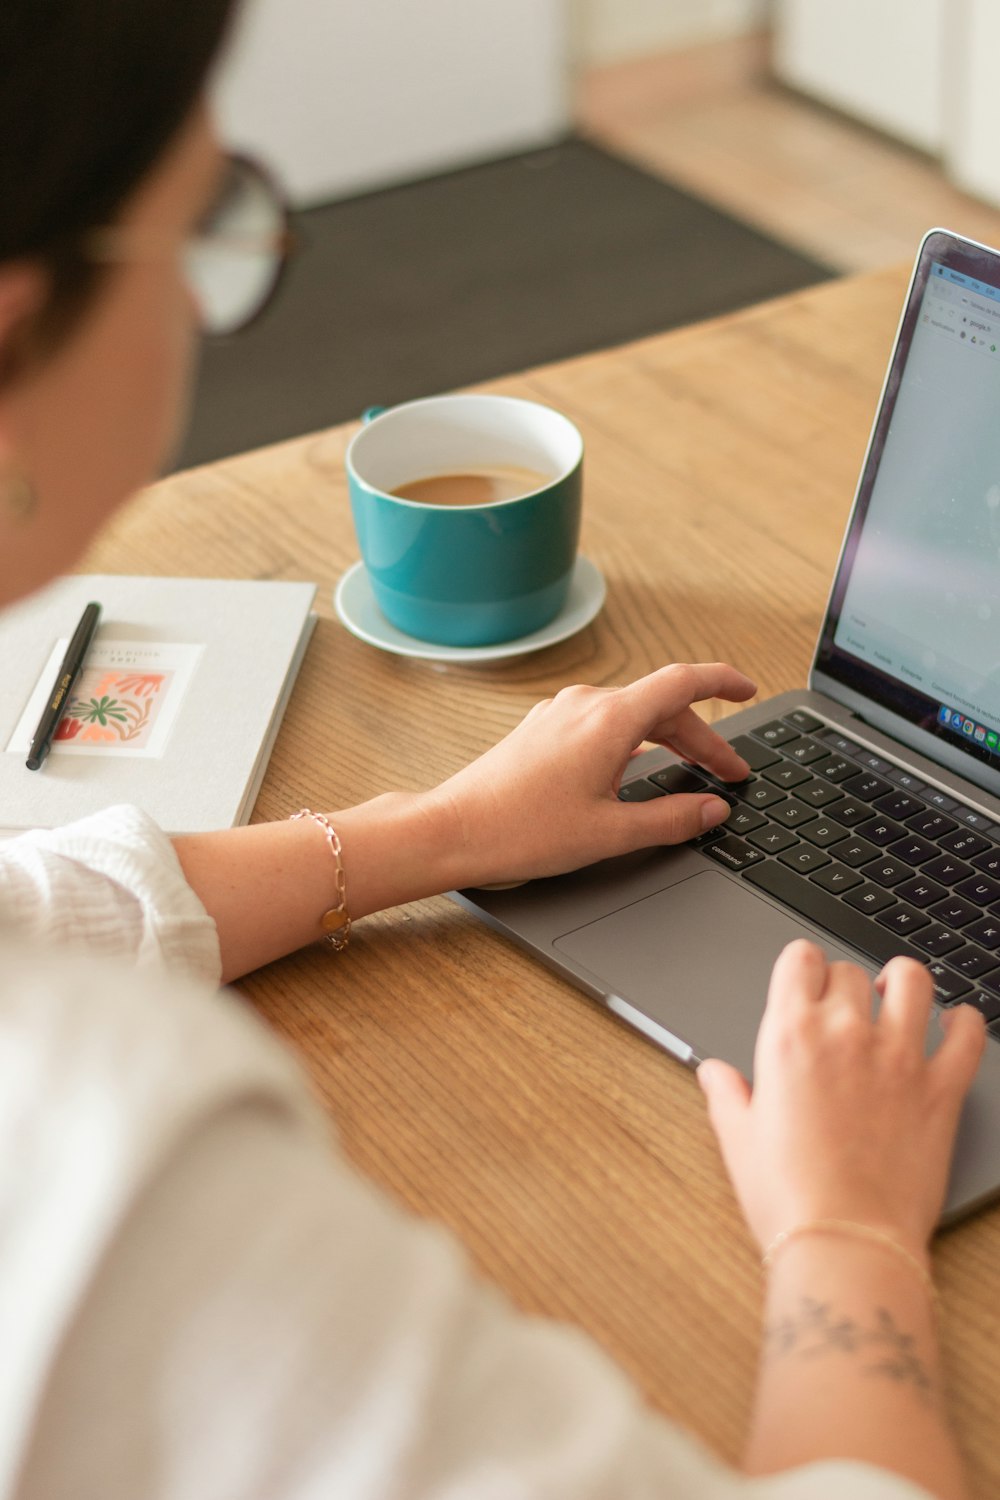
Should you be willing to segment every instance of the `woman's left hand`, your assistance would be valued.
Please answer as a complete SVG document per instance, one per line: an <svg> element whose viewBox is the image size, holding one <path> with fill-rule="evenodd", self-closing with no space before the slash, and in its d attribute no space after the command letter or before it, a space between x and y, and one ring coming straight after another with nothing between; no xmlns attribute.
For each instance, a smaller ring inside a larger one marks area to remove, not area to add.
<svg viewBox="0 0 1000 1500"><path fill-rule="evenodd" d="M456 831L454 885L467 886L511 882L552 875L640 848L684 842L726 819L729 805L719 797L702 794L667 795L644 803L624 803L617 796L626 765L644 740L658 743L728 781L742 781L750 773L746 762L692 710L692 703L714 697L741 703L755 694L755 684L731 666L719 664L670 665L619 689L573 685L535 706L504 740L426 796L433 816L445 814Z"/></svg>
<svg viewBox="0 0 1000 1500"><path fill-rule="evenodd" d="M731 747L692 711L692 702L715 696L739 703L754 695L754 684L730 666L669 666L623 688L570 687L535 707L511 734L469 766L429 792L384 794L357 806L330 813L339 836L349 913L353 919L454 888L510 883L564 872L629 850L684 841L728 817L728 803L710 793L667 795L645 803L620 802L617 795L625 767L643 741L656 741L725 780L743 780L750 769ZM311 817L180 837L173 843L186 878L217 926L226 982L322 936L319 919L336 892L329 842Z"/></svg>

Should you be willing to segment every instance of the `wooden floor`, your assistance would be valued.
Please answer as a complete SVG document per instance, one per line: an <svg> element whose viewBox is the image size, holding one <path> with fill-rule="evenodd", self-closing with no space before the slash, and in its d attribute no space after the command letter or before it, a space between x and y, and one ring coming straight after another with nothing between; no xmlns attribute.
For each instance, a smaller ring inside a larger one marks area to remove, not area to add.
<svg viewBox="0 0 1000 1500"><path fill-rule="evenodd" d="M934 225L946 227L993 245L1000 245L1000 211L961 192L948 182L935 161L798 96L769 78L767 37L758 36L610 67L584 76L578 95L578 117L584 134L837 270L856 271L911 260L922 233Z"/></svg>

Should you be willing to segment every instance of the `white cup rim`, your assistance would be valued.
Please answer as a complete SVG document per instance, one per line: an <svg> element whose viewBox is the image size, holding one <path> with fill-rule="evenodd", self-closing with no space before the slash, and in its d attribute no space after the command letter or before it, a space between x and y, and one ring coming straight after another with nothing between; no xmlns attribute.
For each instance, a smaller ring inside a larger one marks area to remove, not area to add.
<svg viewBox="0 0 1000 1500"><path fill-rule="evenodd" d="M355 463L355 449L378 427L398 414L432 406L441 407L453 403L467 408L470 402L517 407L543 412L574 444L574 455L556 474L534 489L506 499L473 505L448 505L448 512L482 511L517 505L567 479L581 463L583 456L583 438L576 424L561 411L540 401L509 395L471 392L441 394L398 403L382 411L359 429L350 440L345 453L345 468L358 485L392 504L421 511L431 508L427 503L396 495L375 484L360 474Z"/></svg>

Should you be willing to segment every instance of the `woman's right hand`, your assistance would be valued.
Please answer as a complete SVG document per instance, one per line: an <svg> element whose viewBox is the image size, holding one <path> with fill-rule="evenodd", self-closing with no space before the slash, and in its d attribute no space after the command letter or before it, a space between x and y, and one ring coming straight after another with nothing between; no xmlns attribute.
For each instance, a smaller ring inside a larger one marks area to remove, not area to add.
<svg viewBox="0 0 1000 1500"><path fill-rule="evenodd" d="M930 1057L925 1055L925 1037L932 1009L932 982L925 968L912 959L893 958L875 983L883 1001L875 1016L872 980L858 965L828 961L819 947L801 939L789 945L776 961L756 1048L753 1090L737 1070L714 1058L697 1069L726 1166L750 1228L763 1250L779 1232L814 1219L839 1218L875 1226L922 1254L941 1212L962 1102L976 1073L985 1043L984 1020L971 1006L959 1006L941 1015L944 1038Z"/></svg>

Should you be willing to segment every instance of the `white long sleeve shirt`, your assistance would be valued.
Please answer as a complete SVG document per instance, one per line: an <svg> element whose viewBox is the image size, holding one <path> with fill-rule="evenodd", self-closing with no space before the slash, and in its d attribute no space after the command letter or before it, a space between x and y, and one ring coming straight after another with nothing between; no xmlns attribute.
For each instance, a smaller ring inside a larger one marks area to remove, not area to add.
<svg viewBox="0 0 1000 1500"><path fill-rule="evenodd" d="M32 834L0 845L0 1500L654 1500L916 1500L924 1491L864 1464L825 1462L755 1481L731 1471L649 1409L617 1368L579 1331L519 1314L474 1275L450 1235L403 1212L330 1151L327 1127L312 1109L294 1064L265 1030L217 986L221 964L214 925L186 884L169 840L137 810L119 807L61 830Z"/></svg>

